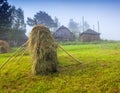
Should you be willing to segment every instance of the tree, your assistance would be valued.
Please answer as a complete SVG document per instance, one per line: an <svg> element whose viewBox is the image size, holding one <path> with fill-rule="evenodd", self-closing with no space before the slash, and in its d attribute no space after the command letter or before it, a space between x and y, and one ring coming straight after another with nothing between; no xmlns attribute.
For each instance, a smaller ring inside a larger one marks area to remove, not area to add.
<svg viewBox="0 0 120 93"><path fill-rule="evenodd" d="M10 31L11 23L11 7L8 3L7 0L0 0L0 36L1 38L0 39L4 39L7 40L8 38L8 32Z"/></svg>
<svg viewBox="0 0 120 93"><path fill-rule="evenodd" d="M78 36L79 32L80 32L79 23L76 22L72 19L69 20L68 28L76 35L74 36Z"/></svg>
<svg viewBox="0 0 120 93"><path fill-rule="evenodd" d="M24 21L24 13L22 9L20 8L16 9L13 5L12 10L12 28L14 28L18 31L23 31L23 29L25 34L26 29L26 25Z"/></svg>
<svg viewBox="0 0 120 93"><path fill-rule="evenodd" d="M60 23L57 17L55 17L54 22L56 23L57 27L60 27Z"/></svg>
<svg viewBox="0 0 120 93"><path fill-rule="evenodd" d="M86 20L84 23L84 29L85 31L90 28L90 26L87 22Z"/></svg>
<svg viewBox="0 0 120 93"><path fill-rule="evenodd" d="M57 17L56 18L55 16L54 21L56 25L56 27L52 28L51 31L54 32L60 27L60 23Z"/></svg>
<svg viewBox="0 0 120 93"><path fill-rule="evenodd" d="M27 20L27 24L30 26L33 26L39 24L41 24L47 26L48 28L57 27L57 23L52 19L50 15L49 16L46 12L40 11L39 12L35 14L33 18L29 18L28 16Z"/></svg>
<svg viewBox="0 0 120 93"><path fill-rule="evenodd" d="M12 17L12 24L11 29L12 29L10 33L9 32L10 38L14 43L14 44L18 44L20 39L22 39L24 37L26 30L26 25L24 21L24 13L22 9L20 8L16 9L14 5L11 10L12 10L11 19Z"/></svg>

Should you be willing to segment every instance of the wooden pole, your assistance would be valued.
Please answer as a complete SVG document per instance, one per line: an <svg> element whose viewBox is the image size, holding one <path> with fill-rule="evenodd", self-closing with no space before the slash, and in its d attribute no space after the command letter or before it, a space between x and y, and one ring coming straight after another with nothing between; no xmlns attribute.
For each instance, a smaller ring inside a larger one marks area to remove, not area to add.
<svg viewBox="0 0 120 93"><path fill-rule="evenodd" d="M93 24L93 30L95 30L95 26Z"/></svg>
<svg viewBox="0 0 120 93"><path fill-rule="evenodd" d="M78 60L78 59L74 57L70 54L63 48L59 45L57 46L60 48L67 54L77 62L80 62L78 63L82 64L82 62Z"/></svg>
<svg viewBox="0 0 120 93"><path fill-rule="evenodd" d="M82 26L80 21L80 27L79 25L80 29L79 34L81 33L81 26Z"/></svg>
<svg viewBox="0 0 120 93"><path fill-rule="evenodd" d="M98 34L100 31L99 20L98 22L97 20L98 30Z"/></svg>
<svg viewBox="0 0 120 93"><path fill-rule="evenodd" d="M83 28L83 33L84 31L84 15L82 18Z"/></svg>
<svg viewBox="0 0 120 93"><path fill-rule="evenodd" d="M24 50L24 46L28 43L27 42L25 43L12 54L7 60L3 62L4 63L0 66L0 70L9 62L14 59L14 55L15 57L23 48Z"/></svg>

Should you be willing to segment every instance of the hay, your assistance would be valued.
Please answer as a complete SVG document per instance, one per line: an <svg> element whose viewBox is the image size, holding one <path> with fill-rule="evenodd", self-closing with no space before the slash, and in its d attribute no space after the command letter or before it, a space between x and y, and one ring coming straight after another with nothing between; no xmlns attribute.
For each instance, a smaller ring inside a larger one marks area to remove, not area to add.
<svg viewBox="0 0 120 93"><path fill-rule="evenodd" d="M10 51L10 46L9 45L6 41L0 40L0 53L6 53Z"/></svg>
<svg viewBox="0 0 120 93"><path fill-rule="evenodd" d="M42 75L55 72L57 71L57 46L48 28L45 27L40 25L38 25L34 27L31 32L30 35L28 42L28 48L30 51L31 56L32 58L33 64L32 71L33 69L33 74L37 75L42 74Z"/></svg>

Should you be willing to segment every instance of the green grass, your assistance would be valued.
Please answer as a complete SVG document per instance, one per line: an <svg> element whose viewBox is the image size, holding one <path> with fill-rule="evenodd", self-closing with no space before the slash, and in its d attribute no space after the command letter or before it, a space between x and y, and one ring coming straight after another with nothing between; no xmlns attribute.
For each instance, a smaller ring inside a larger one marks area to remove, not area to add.
<svg viewBox="0 0 120 93"><path fill-rule="evenodd" d="M110 42L108 43L102 43L82 44L78 43L73 45L71 44L63 44L64 49L66 50L75 57L81 61L82 61L82 64L80 64L75 61L66 54L60 49L58 49L58 58L59 64L57 73L51 74L44 76L33 76L31 73L31 59L28 53L26 52L22 59L20 61L16 62L17 59L19 59L19 55L12 61L5 65L5 66L0 72L0 93L120 93L120 44L119 42L113 43L114 42ZM0 66L15 50L14 48L10 53L4 54L0 54Z"/></svg>

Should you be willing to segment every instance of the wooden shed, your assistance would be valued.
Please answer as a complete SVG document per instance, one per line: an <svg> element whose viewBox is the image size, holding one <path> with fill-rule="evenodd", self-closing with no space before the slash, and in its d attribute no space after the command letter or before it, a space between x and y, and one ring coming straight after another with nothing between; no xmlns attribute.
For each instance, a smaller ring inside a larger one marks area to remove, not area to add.
<svg viewBox="0 0 120 93"><path fill-rule="evenodd" d="M85 42L98 41L100 40L100 33L97 32L91 29L90 29L86 30L86 31L81 33L80 36L80 41Z"/></svg>
<svg viewBox="0 0 120 93"><path fill-rule="evenodd" d="M58 31L57 29L56 32L53 33L53 36L56 41L74 41L75 40L75 36L67 27L63 26L62 25L59 29L58 27Z"/></svg>

